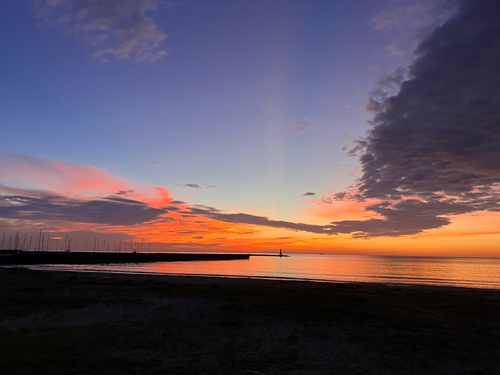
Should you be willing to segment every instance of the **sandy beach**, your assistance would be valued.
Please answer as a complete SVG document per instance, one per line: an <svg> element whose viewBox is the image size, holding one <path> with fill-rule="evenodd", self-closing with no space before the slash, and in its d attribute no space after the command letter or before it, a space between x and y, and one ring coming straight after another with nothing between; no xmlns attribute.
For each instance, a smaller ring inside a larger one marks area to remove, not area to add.
<svg viewBox="0 0 500 375"><path fill-rule="evenodd" d="M31 271L24 269L0 269L0 366L3 374L111 374L320 374L500 374L500 290L491 290L405 285L316 283L311 282L155 275L93 274Z"/></svg>

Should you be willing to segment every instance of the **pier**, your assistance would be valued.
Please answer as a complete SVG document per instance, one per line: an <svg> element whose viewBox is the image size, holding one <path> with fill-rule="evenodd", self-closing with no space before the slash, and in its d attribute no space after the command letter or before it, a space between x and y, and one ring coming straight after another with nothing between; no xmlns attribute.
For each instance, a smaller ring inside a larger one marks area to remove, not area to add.
<svg viewBox="0 0 500 375"><path fill-rule="evenodd" d="M121 263L139 263L158 262L181 261L213 261L249 259L250 254L218 253L118 253L96 252L79 252L57 251L33 251L11 250L0 250L0 265L24 265L47 264L98 264Z"/></svg>
<svg viewBox="0 0 500 375"><path fill-rule="evenodd" d="M289 257L280 250L278 254L246 253L220 253L211 252L205 253L191 252L187 253L167 252L162 251L162 244L144 242L144 240L120 240L110 241L96 237L90 240L86 238L78 243L78 237L72 238L67 235L63 237L46 234L41 229L38 234L21 234L18 230L12 235L3 234L0 243L0 265L73 264L108 264L192 261L248 260L252 256Z"/></svg>

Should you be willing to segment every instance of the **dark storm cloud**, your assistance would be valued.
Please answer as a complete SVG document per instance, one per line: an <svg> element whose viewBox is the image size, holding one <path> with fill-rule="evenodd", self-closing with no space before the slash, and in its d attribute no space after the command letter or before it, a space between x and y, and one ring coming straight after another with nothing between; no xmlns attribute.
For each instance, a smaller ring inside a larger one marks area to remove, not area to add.
<svg viewBox="0 0 500 375"><path fill-rule="evenodd" d="M449 216L469 212L499 209L499 197L497 187L500 182L500 39L500 2L495 0L465 1L458 2L458 10L453 17L422 40L415 52L415 59L406 73L399 69L394 76L383 76L380 88L371 96L367 108L373 112L372 127L365 139L359 141L350 154L358 154L363 172L355 187L354 199L363 200L371 198L384 200L385 204L366 208L383 216L382 222L371 220L364 222L347 221L336 223L336 228L357 227L367 235L386 230L417 233L423 230L435 228L449 224ZM395 85L399 85L399 91L392 95L383 93ZM402 200L406 197L417 197L421 200ZM333 199L343 199L341 192Z"/></svg>
<svg viewBox="0 0 500 375"><path fill-rule="evenodd" d="M365 140L364 152L360 159L363 170L359 188L366 198L399 197L405 195L434 193L439 191L449 194L460 194L472 191L479 186L489 186L500 181L500 74L500 2L492 0L463 1L457 14L441 27L436 30L418 46L416 53L418 57L410 67L408 80L402 82L398 94L373 103L375 111L372 122L374 126Z"/></svg>
<svg viewBox="0 0 500 375"><path fill-rule="evenodd" d="M37 197L18 195L0 195L0 217L14 219L37 220L53 220L114 225L133 225L151 221L156 219L168 210L155 208L149 206L142 202L135 201L113 197L105 199L86 201L71 199L59 196L49 195Z"/></svg>

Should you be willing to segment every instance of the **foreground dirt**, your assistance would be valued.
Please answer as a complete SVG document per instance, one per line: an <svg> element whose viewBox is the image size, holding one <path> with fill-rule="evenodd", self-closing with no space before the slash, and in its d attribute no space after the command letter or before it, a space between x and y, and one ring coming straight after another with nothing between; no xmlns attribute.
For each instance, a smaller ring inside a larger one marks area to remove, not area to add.
<svg viewBox="0 0 500 375"><path fill-rule="evenodd" d="M0 370L2 374L229 374L500 374L500 291L470 290L454 288L264 281L259 280L111 275L91 275L32 271L21 269L0 269Z"/></svg>

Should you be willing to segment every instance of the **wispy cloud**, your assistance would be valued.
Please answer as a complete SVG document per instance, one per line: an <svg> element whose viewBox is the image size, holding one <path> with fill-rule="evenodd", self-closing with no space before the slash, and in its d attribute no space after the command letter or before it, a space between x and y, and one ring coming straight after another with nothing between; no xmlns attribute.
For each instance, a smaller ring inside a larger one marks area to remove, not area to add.
<svg viewBox="0 0 500 375"><path fill-rule="evenodd" d="M460 0L423 0L416 2L412 0L386 0L384 9L377 13L370 21L370 23L374 29L382 32L389 33L393 36L392 41L385 49L387 53L401 58L408 59L412 59L415 46L421 38L428 35L433 29L447 21L456 10L456 4Z"/></svg>
<svg viewBox="0 0 500 375"><path fill-rule="evenodd" d="M125 191L132 190L127 182L119 177L113 176L95 167L83 165L61 162L17 154L2 152L0 150L0 181L7 185L23 187L37 186L37 189L48 191L58 191L66 195L108 195L120 191Z"/></svg>
<svg viewBox="0 0 500 375"><path fill-rule="evenodd" d="M313 192L307 192L301 195L304 196L314 196L317 194Z"/></svg>
<svg viewBox="0 0 500 375"><path fill-rule="evenodd" d="M194 184L196 183L186 183L182 184L178 184L176 185L185 188L191 188L199 190L204 189L211 189L216 187L216 185Z"/></svg>
<svg viewBox="0 0 500 375"><path fill-rule="evenodd" d="M156 11L158 7L167 3L157 0L35 0L32 7L34 16L39 19L42 28L54 28L61 31L63 35L76 38L93 50L92 56L102 63L108 63L115 59L130 59L135 63L148 62L153 64L168 53L161 47L161 43L168 35L158 29L152 18L146 16L147 13Z"/></svg>
<svg viewBox="0 0 500 375"><path fill-rule="evenodd" d="M79 199L89 199L96 196L103 197L117 195L145 202L156 207L160 207L168 204L172 201L167 190L161 187L141 186L112 175L93 166L61 162L23 155L3 152L0 151L0 183L4 192L9 189L8 194L17 194L16 191L24 192L31 191L39 195L50 195L69 197ZM30 189L34 186L40 194Z"/></svg>
<svg viewBox="0 0 500 375"><path fill-rule="evenodd" d="M411 27L416 30L426 28L426 29L433 28L447 20L456 9L455 0L425 0L417 2L406 0L391 0L386 2L386 7L375 15L370 21L374 29L385 32Z"/></svg>
<svg viewBox="0 0 500 375"><path fill-rule="evenodd" d="M121 190L117 192L114 195L118 196L123 195L129 195L127 194L132 193L135 191L133 190L127 190L129 191L123 190Z"/></svg>
<svg viewBox="0 0 500 375"><path fill-rule="evenodd" d="M304 118L302 119L296 120L291 123L291 125L295 127L299 127L299 129L294 133L297 134L298 134L306 132L311 126L311 124L306 121L307 119L308 118Z"/></svg>
<svg viewBox="0 0 500 375"><path fill-rule="evenodd" d="M202 186L198 184L190 183L186 183L184 184L176 184L179 186L185 188L191 188L199 190L203 189L202 188Z"/></svg>

